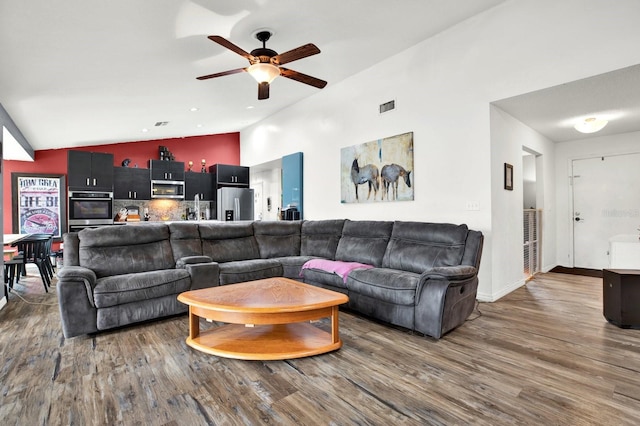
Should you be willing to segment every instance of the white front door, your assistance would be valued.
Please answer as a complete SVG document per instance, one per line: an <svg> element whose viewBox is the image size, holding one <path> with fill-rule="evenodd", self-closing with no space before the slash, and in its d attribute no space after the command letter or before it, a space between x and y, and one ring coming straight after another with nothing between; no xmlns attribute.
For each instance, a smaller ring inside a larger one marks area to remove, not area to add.
<svg viewBox="0 0 640 426"><path fill-rule="evenodd" d="M609 263L608 253L609 247L609 240L612 236L622 234L638 234L640 225L640 153L575 160L572 161L573 188L573 241L574 267L596 269L608 268Z"/></svg>

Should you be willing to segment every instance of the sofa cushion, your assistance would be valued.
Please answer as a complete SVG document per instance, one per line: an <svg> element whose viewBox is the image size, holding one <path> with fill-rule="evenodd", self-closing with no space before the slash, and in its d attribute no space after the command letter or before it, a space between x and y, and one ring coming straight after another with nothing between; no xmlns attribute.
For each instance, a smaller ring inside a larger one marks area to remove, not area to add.
<svg viewBox="0 0 640 426"><path fill-rule="evenodd" d="M464 252L468 229L466 225L441 224L414 222L403 222L399 221L394 223L391 237L384 256L383 267L421 273L434 267L460 265Z"/></svg>
<svg viewBox="0 0 640 426"><path fill-rule="evenodd" d="M345 221L343 218L338 220L329 220L303 221L301 228L301 241L300 254L303 256L311 256L329 259L335 259L337 247L341 237L343 228Z"/></svg>
<svg viewBox="0 0 640 426"><path fill-rule="evenodd" d="M104 330L127 325L132 323L165 317L166 316L180 314L188 311L188 306L178 301L175 294L171 294L163 297L112 306L97 310L96 317L97 330Z"/></svg>
<svg viewBox="0 0 640 426"><path fill-rule="evenodd" d="M301 221L256 221L253 223L254 231L254 235L258 245L260 253L260 257L264 259L277 257L292 256L296 256L300 255Z"/></svg>
<svg viewBox="0 0 640 426"><path fill-rule="evenodd" d="M142 226L118 225L83 229L78 234L79 243L78 254L79 265L93 270L98 278L117 275L175 268L175 262L169 238L169 227L164 224L149 224Z"/></svg>
<svg viewBox="0 0 640 426"><path fill-rule="evenodd" d="M289 256L285 257L278 257L273 259L276 260L282 265L283 271L283 277L298 280L300 279L300 273L303 265L308 261L315 258L310 256Z"/></svg>
<svg viewBox="0 0 640 426"><path fill-rule="evenodd" d="M320 269L310 268L312 269L304 269L300 275L304 283L315 285L326 288L344 289L345 294L347 288L343 278L333 272Z"/></svg>
<svg viewBox="0 0 640 426"><path fill-rule="evenodd" d="M253 226L252 222L223 222L219 223L214 223L200 224L198 227L202 241L202 255L209 256L214 262L226 262L253 259L260 259L260 254L257 243L254 236Z"/></svg>
<svg viewBox="0 0 640 426"><path fill-rule="evenodd" d="M312 269L321 270L334 273L341 277L345 283L349 274L355 269L369 268L373 268L373 266L355 262L336 261L324 259L311 259L302 266L302 269ZM304 274L302 270L300 274Z"/></svg>
<svg viewBox="0 0 640 426"><path fill-rule="evenodd" d="M398 305L414 305L415 301L416 288L420 279L420 275L415 273L392 269L382 268L374 268L372 269L360 269L352 271L348 276L346 286L350 294L354 292L379 300Z"/></svg>
<svg viewBox="0 0 640 426"><path fill-rule="evenodd" d="M170 241L172 248L175 262L184 257L202 255L202 245L199 231L197 223L183 222L174 222L169 225L170 237Z"/></svg>
<svg viewBox="0 0 640 426"><path fill-rule="evenodd" d="M220 285L236 283L283 276L283 269L281 264L277 260L269 259L255 259L248 260L228 262L220 264L219 281Z"/></svg>
<svg viewBox="0 0 640 426"><path fill-rule="evenodd" d="M392 232L393 222L387 221L354 221L346 220L342 232L342 236L338 244L335 259L337 260L362 263L380 267Z"/></svg>
<svg viewBox="0 0 640 426"><path fill-rule="evenodd" d="M145 272L105 277L97 280L96 285L93 291L95 307L102 308L139 301L158 298L169 295L176 295L190 289L191 281L189 274L185 269L168 269L166 270Z"/></svg>

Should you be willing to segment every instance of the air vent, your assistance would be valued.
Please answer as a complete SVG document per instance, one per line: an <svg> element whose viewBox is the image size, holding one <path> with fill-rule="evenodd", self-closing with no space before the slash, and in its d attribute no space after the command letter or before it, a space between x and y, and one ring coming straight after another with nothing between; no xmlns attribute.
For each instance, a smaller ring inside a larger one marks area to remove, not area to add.
<svg viewBox="0 0 640 426"><path fill-rule="evenodd" d="M379 105L379 110L380 114L390 111L394 110L395 108L395 100L392 100Z"/></svg>
<svg viewBox="0 0 640 426"><path fill-rule="evenodd" d="M168 123L168 121L158 121L160 122L156 122L154 126L157 127L166 126Z"/></svg>

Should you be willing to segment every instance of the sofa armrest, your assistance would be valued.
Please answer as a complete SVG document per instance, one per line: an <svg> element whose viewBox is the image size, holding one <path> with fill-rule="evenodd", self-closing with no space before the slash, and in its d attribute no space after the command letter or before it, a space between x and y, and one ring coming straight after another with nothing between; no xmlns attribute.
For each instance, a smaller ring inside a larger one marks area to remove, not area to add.
<svg viewBox="0 0 640 426"><path fill-rule="evenodd" d="M97 309L94 304L93 293L97 279L94 271L87 268L76 266L65 266L57 271L57 279L56 290L58 297L58 302L62 326L65 338L97 332Z"/></svg>
<svg viewBox="0 0 640 426"><path fill-rule="evenodd" d="M213 259L208 256L196 255L192 256L188 256L180 258L176 263L176 269L185 269L185 265L204 263L211 263Z"/></svg>
<svg viewBox="0 0 640 426"><path fill-rule="evenodd" d="M415 309L415 329L437 339L451 329L463 323L470 314L473 307L478 282L477 275L477 268L464 265L448 267L436 267L422 273L416 290Z"/></svg>
<svg viewBox="0 0 640 426"><path fill-rule="evenodd" d="M191 290L214 287L219 285L219 264L216 262L209 262L205 263L199 263L185 264L184 266L191 278Z"/></svg>
<svg viewBox="0 0 640 426"><path fill-rule="evenodd" d="M86 295L92 307L95 307L93 299L93 289L96 284L97 278L93 270L78 266L66 266L58 270L57 275L58 281L57 286L65 286L67 282L82 282L86 290Z"/></svg>
<svg viewBox="0 0 640 426"><path fill-rule="evenodd" d="M446 279L450 281L462 281L476 276L478 272L475 267L466 265L456 265L458 266L440 267L435 267L423 273L421 277ZM425 282L421 279L421 283Z"/></svg>
<svg viewBox="0 0 640 426"><path fill-rule="evenodd" d="M475 267L466 265L456 265L458 266L440 267L435 267L422 273L416 291L416 305L420 303L421 298L427 296L444 304L444 294L449 287L454 286L461 286L476 278L478 270Z"/></svg>

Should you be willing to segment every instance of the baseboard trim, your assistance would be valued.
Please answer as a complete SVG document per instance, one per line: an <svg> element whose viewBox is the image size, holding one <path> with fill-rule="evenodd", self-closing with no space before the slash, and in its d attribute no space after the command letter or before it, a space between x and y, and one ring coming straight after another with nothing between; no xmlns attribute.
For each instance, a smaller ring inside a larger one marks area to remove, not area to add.
<svg viewBox="0 0 640 426"><path fill-rule="evenodd" d="M588 276L593 277L602 278L602 270L595 269L581 268L574 268L570 267L556 266L550 272L567 274L576 275Z"/></svg>
<svg viewBox="0 0 640 426"><path fill-rule="evenodd" d="M524 278L502 289L498 292L490 294L478 292L476 297L478 301L483 302L494 302L498 300L508 294L512 292L526 284L526 280Z"/></svg>

